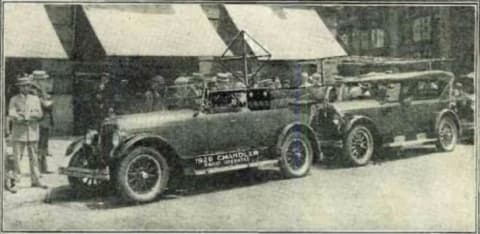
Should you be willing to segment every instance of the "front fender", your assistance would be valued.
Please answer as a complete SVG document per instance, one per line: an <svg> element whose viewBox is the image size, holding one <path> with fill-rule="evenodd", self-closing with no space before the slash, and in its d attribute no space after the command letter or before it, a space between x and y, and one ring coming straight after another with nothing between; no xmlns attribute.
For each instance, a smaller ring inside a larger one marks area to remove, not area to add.
<svg viewBox="0 0 480 234"><path fill-rule="evenodd" d="M369 125L374 128L373 130L377 131L376 127L375 126L374 121L370 118L366 116L358 115L354 115L348 119L344 125L343 129L343 133L345 134L349 132L355 125L361 123Z"/></svg>
<svg viewBox="0 0 480 234"><path fill-rule="evenodd" d="M85 143L85 139L84 137L80 137L71 142L70 144L67 148L65 154L66 157L69 157L73 155L81 149Z"/></svg>
<svg viewBox="0 0 480 234"><path fill-rule="evenodd" d="M323 160L323 156L319 142L313 129L309 126L301 122L294 122L285 126L282 130L279 136L277 141L276 146L277 155L280 155L282 145L289 132L294 131L299 131L306 134L311 140L312 146L314 149L314 159L319 160Z"/></svg>
<svg viewBox="0 0 480 234"><path fill-rule="evenodd" d="M125 139L118 147L112 150L110 157L113 158L120 158L127 154L132 148L139 144L151 145L158 149L163 153L165 153L165 150L170 152L170 151L176 154L176 150L169 144L167 140L160 136L152 134L139 134Z"/></svg>

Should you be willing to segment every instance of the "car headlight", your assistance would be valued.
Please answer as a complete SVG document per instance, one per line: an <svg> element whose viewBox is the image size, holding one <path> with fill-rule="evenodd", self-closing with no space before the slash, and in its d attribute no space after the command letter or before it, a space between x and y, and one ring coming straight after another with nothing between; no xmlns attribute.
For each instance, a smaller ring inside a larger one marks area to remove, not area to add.
<svg viewBox="0 0 480 234"><path fill-rule="evenodd" d="M338 113L334 113L336 114L333 114L332 119L332 123L336 126L338 127L341 123L342 119L341 121L341 117Z"/></svg>
<svg viewBox="0 0 480 234"><path fill-rule="evenodd" d="M94 140L98 133L96 130L88 130L85 136L85 142L87 145L91 145L94 141Z"/></svg>
<svg viewBox="0 0 480 234"><path fill-rule="evenodd" d="M115 148L116 147L120 144L122 140L125 135L125 133L124 132L120 130L117 130L113 133L112 138L112 144Z"/></svg>

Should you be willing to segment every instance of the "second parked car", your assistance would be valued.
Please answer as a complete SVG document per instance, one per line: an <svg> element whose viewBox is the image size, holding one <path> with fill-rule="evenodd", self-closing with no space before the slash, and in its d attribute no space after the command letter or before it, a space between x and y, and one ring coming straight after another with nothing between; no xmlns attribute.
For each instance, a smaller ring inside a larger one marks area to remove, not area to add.
<svg viewBox="0 0 480 234"><path fill-rule="evenodd" d="M461 129L461 125L457 113L453 110L454 102L452 95L453 76L450 72L438 71L426 71L422 72L416 72L385 74L377 74L360 77L344 78L328 90L327 97L324 104L320 105L319 111L312 125L324 147L338 146L342 148L342 154L349 163L360 166L368 163L376 152L383 147L400 147L410 145L433 143L442 151L452 151L455 147Z"/></svg>

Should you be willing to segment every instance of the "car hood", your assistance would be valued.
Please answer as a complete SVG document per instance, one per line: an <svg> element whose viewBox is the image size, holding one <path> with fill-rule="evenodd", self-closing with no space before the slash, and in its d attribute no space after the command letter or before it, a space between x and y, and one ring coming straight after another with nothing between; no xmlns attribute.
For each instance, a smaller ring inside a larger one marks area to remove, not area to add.
<svg viewBox="0 0 480 234"><path fill-rule="evenodd" d="M123 115L117 116L109 120L107 120L107 124L113 124L117 125L119 129L129 131L127 130L143 129L156 128L154 127L165 126L171 124L175 122L181 122L193 118L195 111L191 110L179 110L177 111L163 111L134 114Z"/></svg>

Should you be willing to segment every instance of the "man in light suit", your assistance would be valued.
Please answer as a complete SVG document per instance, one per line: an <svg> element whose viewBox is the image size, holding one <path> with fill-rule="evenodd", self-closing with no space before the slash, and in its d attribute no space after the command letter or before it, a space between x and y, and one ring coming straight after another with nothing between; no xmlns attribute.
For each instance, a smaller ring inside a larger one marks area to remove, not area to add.
<svg viewBox="0 0 480 234"><path fill-rule="evenodd" d="M47 187L40 182L40 174L37 155L37 148L39 137L39 121L43 116L40 99L36 96L29 94L31 84L33 83L29 77L20 77L16 84L19 88L20 93L11 98L9 105L9 118L11 119L12 123L11 139L13 144L13 149L15 157L15 174L20 174L19 159L26 147L28 153L30 168L31 186L46 189Z"/></svg>

